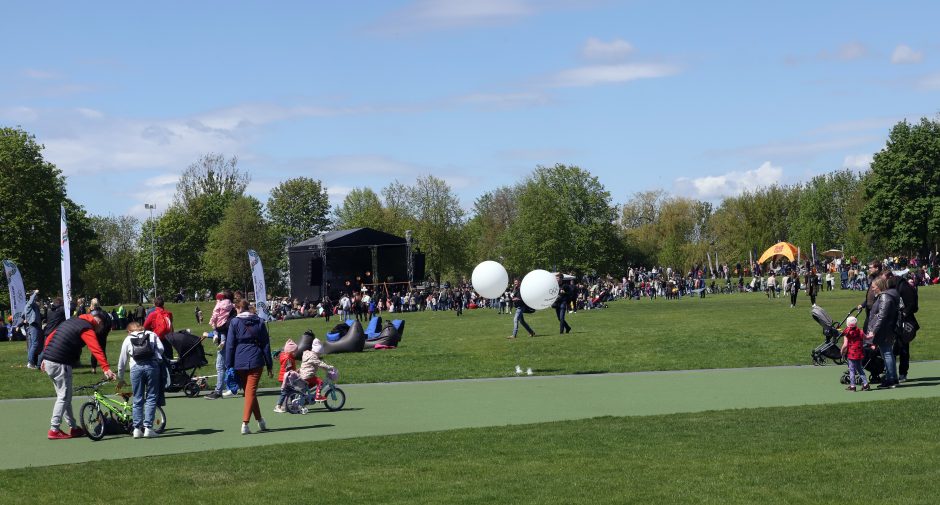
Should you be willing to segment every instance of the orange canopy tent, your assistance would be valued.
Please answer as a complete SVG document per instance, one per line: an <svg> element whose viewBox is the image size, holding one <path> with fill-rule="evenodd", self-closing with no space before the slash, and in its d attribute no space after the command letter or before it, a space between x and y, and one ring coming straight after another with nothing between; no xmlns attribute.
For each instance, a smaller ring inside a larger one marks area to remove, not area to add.
<svg viewBox="0 0 940 505"><path fill-rule="evenodd" d="M793 244L786 242L779 242L766 250L759 258L758 263L763 263L769 260L784 257L791 261L797 259L798 253L798 248Z"/></svg>

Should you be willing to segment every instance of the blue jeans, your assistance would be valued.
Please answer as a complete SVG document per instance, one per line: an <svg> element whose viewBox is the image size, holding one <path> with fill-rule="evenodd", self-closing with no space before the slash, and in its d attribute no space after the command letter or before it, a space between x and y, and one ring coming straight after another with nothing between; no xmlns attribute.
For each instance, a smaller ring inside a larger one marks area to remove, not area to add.
<svg viewBox="0 0 940 505"><path fill-rule="evenodd" d="M217 384L215 388L215 392L220 395L222 394L225 388L225 375L227 370L224 363L224 349L219 349L216 356Z"/></svg>
<svg viewBox="0 0 940 505"><path fill-rule="evenodd" d="M885 363L885 376L882 382L888 384L897 383L898 381L895 356L893 350L893 342L887 343L878 344L878 347L881 353Z"/></svg>
<svg viewBox="0 0 940 505"><path fill-rule="evenodd" d="M849 379L850 379L849 386L856 386L856 381L855 376L859 374L863 382L863 385L867 385L868 381L863 366L862 360L853 360L848 360Z"/></svg>
<svg viewBox="0 0 940 505"><path fill-rule="evenodd" d="M152 428L154 419L157 402L158 381L160 380L160 364L155 360L137 363L131 368L131 379L133 395L132 404L132 411L133 423L136 428Z"/></svg>
<svg viewBox="0 0 940 505"><path fill-rule="evenodd" d="M516 311L514 319L514 326L512 336L516 336L518 332L519 327L520 323L530 334L534 334L534 332L524 319L524 312L523 308L519 307Z"/></svg>
<svg viewBox="0 0 940 505"><path fill-rule="evenodd" d="M30 325L27 329L28 346L27 347L27 362L31 365L38 366L41 361L40 356L43 348L42 341L42 331L37 327Z"/></svg>
<svg viewBox="0 0 940 505"><path fill-rule="evenodd" d="M560 333L570 332L571 328L566 322L565 318L567 310L567 303L566 303L556 308L556 315L560 323Z"/></svg>

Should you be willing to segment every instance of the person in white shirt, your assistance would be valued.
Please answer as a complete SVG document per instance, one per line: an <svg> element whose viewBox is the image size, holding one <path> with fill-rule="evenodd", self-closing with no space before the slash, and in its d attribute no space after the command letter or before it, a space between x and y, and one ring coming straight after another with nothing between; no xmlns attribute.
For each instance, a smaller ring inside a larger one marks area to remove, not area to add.
<svg viewBox="0 0 940 505"><path fill-rule="evenodd" d="M128 334L122 345L119 358L117 374L119 387L125 386L124 377L125 370L130 368L131 382L133 395L132 414L134 427L133 438L153 438L158 435L153 429L157 398L158 384L164 349L162 343L155 333L146 330L137 322L128 324Z"/></svg>

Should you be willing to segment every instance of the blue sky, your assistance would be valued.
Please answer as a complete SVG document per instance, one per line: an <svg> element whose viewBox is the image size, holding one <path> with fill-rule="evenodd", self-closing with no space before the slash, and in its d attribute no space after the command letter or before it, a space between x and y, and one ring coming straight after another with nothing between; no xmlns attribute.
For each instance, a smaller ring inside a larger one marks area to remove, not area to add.
<svg viewBox="0 0 940 505"><path fill-rule="evenodd" d="M378 190L395 179L408 184L428 172L449 181L467 209L482 192L519 181L538 164L573 163L597 175L619 204L641 190L664 189L674 194L712 200L773 182L791 183L840 168L865 169L897 120L936 117L940 108L940 4L933 2L733 2L514 0L351 2L162 2L143 5L130 2L7 2L0 24L7 49L0 70L0 125L24 127L46 146L45 157L66 172L70 197L93 213L145 215L144 202L169 205L179 172L205 152L239 156L239 165L253 176L249 192L266 201L270 188L288 177L307 176L323 180L335 204L352 188L368 186Z"/></svg>

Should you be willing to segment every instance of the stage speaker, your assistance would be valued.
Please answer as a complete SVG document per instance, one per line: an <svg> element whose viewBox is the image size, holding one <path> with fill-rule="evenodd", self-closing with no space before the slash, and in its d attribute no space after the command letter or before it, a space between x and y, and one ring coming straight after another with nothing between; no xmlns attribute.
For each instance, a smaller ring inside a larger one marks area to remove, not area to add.
<svg viewBox="0 0 940 505"><path fill-rule="evenodd" d="M314 257L310 258L308 277L309 286L321 286L323 282L323 257Z"/></svg>

